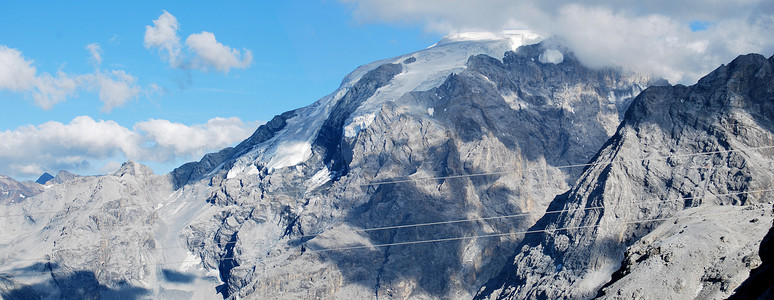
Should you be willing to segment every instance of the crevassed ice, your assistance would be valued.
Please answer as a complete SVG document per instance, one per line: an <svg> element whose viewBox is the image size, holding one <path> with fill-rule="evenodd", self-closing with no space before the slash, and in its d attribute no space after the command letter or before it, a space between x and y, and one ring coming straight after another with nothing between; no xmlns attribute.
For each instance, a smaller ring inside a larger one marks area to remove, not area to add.
<svg viewBox="0 0 774 300"><path fill-rule="evenodd" d="M448 35L436 44L426 49L384 61L402 65L403 71L394 77L388 84L380 88L352 114L351 121L345 126L344 135L351 138L363 129L368 127L373 119L371 115L378 111L383 104L389 101L400 101L401 97L407 93L414 91L426 91L441 85L449 75L463 71L469 58L474 55L483 54L496 58L501 59L506 51L513 50L521 46L537 43L543 40L542 36L535 32L527 30L511 30L500 32L465 32ZM409 64L402 63L405 59L412 57L416 60ZM425 108L421 110L414 113L424 113Z"/></svg>
<svg viewBox="0 0 774 300"><path fill-rule="evenodd" d="M417 60L409 64L402 64L403 72L395 76L391 82L381 88L355 111L343 128L343 135L348 138L352 138L371 124L382 105L389 101L399 101L404 94L414 91L424 91L439 86L450 74L460 72L465 69L465 64L471 55L484 54L497 58L502 58L505 52L529 44L540 42L543 38L540 34L526 30L513 30L496 33L486 32L467 32L450 35L427 49L404 55L367 64L358 68L346 76L338 90L307 107L297 111L298 115L290 120L284 129L249 155L251 159L240 162L229 171L229 177L249 173L248 164L257 159L263 161L270 170L296 165L311 157L311 145L321 125L330 114L333 107L365 73L385 63L401 64L406 58L413 57ZM416 113L427 113L424 108L417 107Z"/></svg>

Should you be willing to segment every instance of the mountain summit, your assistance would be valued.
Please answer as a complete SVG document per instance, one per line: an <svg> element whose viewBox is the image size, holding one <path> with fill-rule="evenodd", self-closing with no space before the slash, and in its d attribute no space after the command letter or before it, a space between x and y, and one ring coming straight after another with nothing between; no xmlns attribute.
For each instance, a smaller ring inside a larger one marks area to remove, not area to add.
<svg viewBox="0 0 774 300"><path fill-rule="evenodd" d="M245 141L159 176L137 162L127 162L117 172L103 176L72 178L22 202L4 205L0 213L0 258L0 291L42 298L146 297L170 299L347 298L414 298L531 297L611 295L630 292L625 282L652 274L639 258L656 244L669 242L677 227L660 227L659 219L726 214L741 221L725 229L724 239L741 242L742 250L714 241L707 261L717 262L716 253L743 253L754 246L757 235L739 238L734 233L765 228L771 221L765 213L752 223L747 219L756 211L739 205L761 203L767 194L751 194L768 183L766 153L740 151L769 142L769 108L764 100L770 69L741 62L720 69L694 87L646 87L662 81L613 68L591 69L582 65L569 48L529 32L511 32L503 34L461 34L449 37L427 49L361 66L348 75L337 90L313 104L275 116ZM603 166L612 159L703 152L714 155ZM637 195L707 197L701 201L623 205ZM749 268L736 263L754 261L754 255L747 259L726 259L736 270L726 289ZM530 234L554 228L568 228L580 224L593 228L602 223L609 227L557 233ZM635 243L648 236L652 240L640 247ZM701 229L685 229L698 239ZM626 222L654 221L640 227ZM578 206L601 209L573 211ZM707 288L706 295L722 295Z"/></svg>
<svg viewBox="0 0 774 300"><path fill-rule="evenodd" d="M309 106L279 115L238 146L213 154L173 172L184 190L206 183L210 188L208 200L222 211L217 217L199 219L190 226L186 238L191 251L209 267L218 269L224 283L220 290L226 295L305 297L321 295L344 297L450 297L471 296L505 262L507 250L522 238L517 234L480 239L475 236L527 229L545 209L552 197L568 188L582 169L561 167L587 162L615 130L631 100L652 81L647 76L623 73L614 69L591 70L581 65L569 50L542 43L514 46L514 35L504 38L449 40L424 50L362 66L346 77L339 90ZM311 287L298 278L330 278ZM427 226L413 225L462 219L480 219ZM414 242L455 237L446 243L431 244ZM279 290L271 282L287 282ZM546 53L553 53L553 61L545 60ZM254 263L268 266L256 271ZM498 218L504 214L520 218Z"/></svg>
<svg viewBox="0 0 774 300"><path fill-rule="evenodd" d="M55 178L54 177L54 176L46 172L40 176L35 182L42 185L46 184L49 181Z"/></svg>

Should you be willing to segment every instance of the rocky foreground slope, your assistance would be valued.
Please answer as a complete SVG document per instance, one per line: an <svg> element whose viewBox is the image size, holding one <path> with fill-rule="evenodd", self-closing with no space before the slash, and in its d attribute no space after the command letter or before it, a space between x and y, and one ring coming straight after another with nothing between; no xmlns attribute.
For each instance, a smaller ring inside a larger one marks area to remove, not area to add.
<svg viewBox="0 0 774 300"><path fill-rule="evenodd" d="M537 232L526 236L499 276L489 281L476 298L506 299L601 298L703 299L724 298L730 295L761 262L758 253L760 242L772 224L772 202L774 195L774 59L756 54L739 57L732 62L717 69L692 86L652 87L640 94L632 104L616 133L598 153L572 189L554 199L545 215L530 230Z"/></svg>

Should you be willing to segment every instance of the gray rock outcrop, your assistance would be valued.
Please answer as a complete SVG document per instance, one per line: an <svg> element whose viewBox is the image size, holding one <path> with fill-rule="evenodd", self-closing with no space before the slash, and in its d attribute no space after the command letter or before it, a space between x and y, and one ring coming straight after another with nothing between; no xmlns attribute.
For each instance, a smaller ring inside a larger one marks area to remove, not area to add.
<svg viewBox="0 0 774 300"><path fill-rule="evenodd" d="M347 76L339 89L311 105L278 115L241 143L182 166L165 175L155 175L148 167L129 161L113 174L94 177L67 177L37 196L18 203L5 203L0 212L0 256L0 293L47 298L161 298L168 299L359 298L467 299L475 296L495 298L546 298L637 297L649 292L654 297L727 297L761 263L757 246L771 223L772 158L772 123L772 60L754 55L744 56L710 74L694 86L661 86L644 89L664 82L612 68L588 69L555 41L536 43L526 35L503 40L447 41L421 51L364 65Z"/></svg>
<svg viewBox="0 0 774 300"><path fill-rule="evenodd" d="M774 57L767 59L759 54L744 55L710 73L693 86L652 87L644 91L634 100L617 132L598 153L573 188L553 200L546 214L530 229L536 233L527 235L500 274L489 282L478 294L477 298L505 299L604 298L721 298L729 296L758 263L757 246L771 223L774 180L774 147Z"/></svg>

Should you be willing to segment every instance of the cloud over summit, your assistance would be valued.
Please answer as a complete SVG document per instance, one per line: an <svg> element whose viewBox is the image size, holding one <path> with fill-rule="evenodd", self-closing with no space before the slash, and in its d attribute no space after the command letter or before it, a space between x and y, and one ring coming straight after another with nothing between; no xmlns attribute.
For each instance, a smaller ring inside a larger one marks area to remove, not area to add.
<svg viewBox="0 0 774 300"><path fill-rule="evenodd" d="M580 2L561 0L528 0L524 1L498 0L466 1L460 0L339 0L351 5L356 19L362 22L413 23L422 25L429 31L447 33L476 30L499 31L505 29L530 29L556 36L565 41L581 60L590 66L619 65L625 68L662 76L673 82L692 83L711 70L741 54L756 52L769 56L774 52L774 40L770 37L774 29L774 2L764 0L722 1L718 0L702 1L697 0L679 1L656 0L652 1L609 1L595 0ZM694 31L689 27L693 21L708 25L704 30Z"/></svg>

